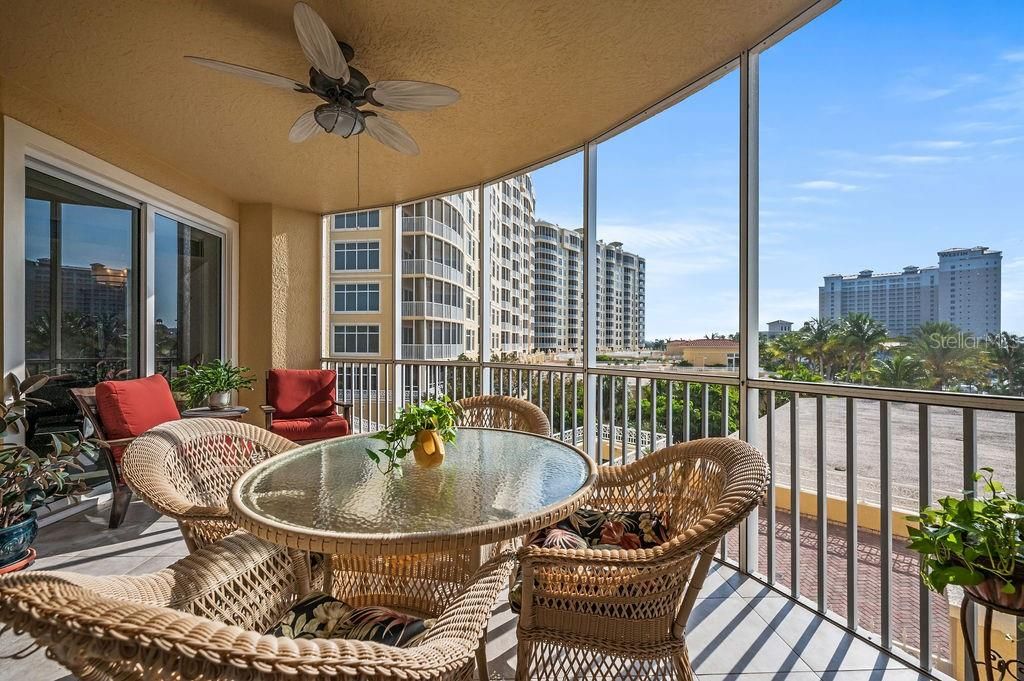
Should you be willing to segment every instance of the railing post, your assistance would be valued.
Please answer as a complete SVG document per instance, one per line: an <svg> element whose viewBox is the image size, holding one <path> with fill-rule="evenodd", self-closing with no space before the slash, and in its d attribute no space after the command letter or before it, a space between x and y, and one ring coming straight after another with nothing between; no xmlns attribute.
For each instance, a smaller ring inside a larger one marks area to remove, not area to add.
<svg viewBox="0 0 1024 681"><path fill-rule="evenodd" d="M758 263L759 253L758 240L758 54L745 50L740 56L740 83L739 234L740 255L739 282L740 303L739 392L739 438L757 447L759 408L758 390L747 387L747 380L759 376ZM758 510L756 507L740 526L739 568L748 574L757 569L758 555ZM774 528L768 527L767 532L774 532ZM723 400L726 392L723 385Z"/></svg>
<svg viewBox="0 0 1024 681"><path fill-rule="evenodd" d="M596 292L596 278L593 265L596 257L597 173L597 145L593 142L589 142L584 146L583 181L584 202L583 221L583 252L582 257L584 298L583 311L584 328L583 334L584 406L584 450L592 456L600 453L594 447L600 447L600 434L595 431L597 410L596 376L590 373L596 364L597 297Z"/></svg>

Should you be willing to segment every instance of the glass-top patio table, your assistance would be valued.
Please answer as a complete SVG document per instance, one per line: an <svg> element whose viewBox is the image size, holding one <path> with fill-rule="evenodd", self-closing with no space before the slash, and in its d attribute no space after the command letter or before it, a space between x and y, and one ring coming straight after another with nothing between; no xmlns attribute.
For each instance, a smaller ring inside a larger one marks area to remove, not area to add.
<svg viewBox="0 0 1024 681"><path fill-rule="evenodd" d="M455 443L446 445L445 461L436 468L421 467L410 457L404 462L402 477L383 475L366 455L366 449L381 450L384 444L367 436L350 436L306 445L274 457L249 470L234 485L231 498L232 512L240 527L272 543L313 553L355 556L403 556L466 551L521 536L564 519L581 506L598 473L594 461L577 448L554 439L518 432L477 428L460 428Z"/></svg>

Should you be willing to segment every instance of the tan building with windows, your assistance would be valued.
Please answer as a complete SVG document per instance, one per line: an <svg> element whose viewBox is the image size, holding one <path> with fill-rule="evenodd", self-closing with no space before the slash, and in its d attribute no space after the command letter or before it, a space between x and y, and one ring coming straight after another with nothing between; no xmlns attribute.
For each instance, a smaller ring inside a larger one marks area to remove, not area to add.
<svg viewBox="0 0 1024 681"><path fill-rule="evenodd" d="M665 352L666 356L677 361L681 359L694 367L726 367L732 369L738 368L739 346L738 341L727 339L696 339L692 340L671 340L667 343Z"/></svg>

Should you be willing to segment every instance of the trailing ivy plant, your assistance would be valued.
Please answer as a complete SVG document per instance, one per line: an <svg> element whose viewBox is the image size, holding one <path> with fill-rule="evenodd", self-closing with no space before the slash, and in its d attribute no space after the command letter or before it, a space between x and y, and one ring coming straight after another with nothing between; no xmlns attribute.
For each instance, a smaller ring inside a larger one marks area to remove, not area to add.
<svg viewBox="0 0 1024 681"><path fill-rule="evenodd" d="M31 393L47 383L47 376L37 375L21 381L12 372L3 380L3 394L0 403L0 515L0 528L9 527L22 521L36 508L68 496L85 492L87 488L83 481L72 479L72 471L81 470L76 458L83 453L95 456L95 445L81 437L64 434L52 434L48 451L40 453L23 444L8 440L10 436L24 433L27 428L27 412L33 407L48 404L43 400L31 397Z"/></svg>
<svg viewBox="0 0 1024 681"><path fill-rule="evenodd" d="M255 380L247 367L234 366L230 363L218 359L205 364L193 365L183 364L178 367L177 374L171 381L171 388L176 392L184 394L189 407L202 406L212 394L245 389L252 390Z"/></svg>
<svg viewBox="0 0 1024 681"><path fill-rule="evenodd" d="M395 421L391 427L374 434L371 438L383 442L386 446L380 450L366 449L366 454L385 475L392 474L401 475L401 463L414 448L416 434L424 430L434 430L444 442L451 443L455 441L457 430L457 419L461 408L445 394L436 399L428 400L419 405L409 405L397 413Z"/></svg>
<svg viewBox="0 0 1024 681"><path fill-rule="evenodd" d="M918 527L909 527L910 548L922 555L921 573L924 584L934 592L942 592L947 585L976 586L991 577L1002 582L1002 592L1009 594L1016 593L1024 576L1024 502L1006 491L1002 484L993 480L993 468L983 468L973 474L974 481L982 483L981 495L976 494L971 490L965 491L963 498L947 497L939 500L936 506L924 508L919 515L907 518L918 523Z"/></svg>

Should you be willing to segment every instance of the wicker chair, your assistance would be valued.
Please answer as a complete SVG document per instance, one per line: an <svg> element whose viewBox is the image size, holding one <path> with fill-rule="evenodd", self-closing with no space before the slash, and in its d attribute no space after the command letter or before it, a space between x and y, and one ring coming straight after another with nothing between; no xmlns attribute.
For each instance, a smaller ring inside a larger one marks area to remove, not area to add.
<svg viewBox="0 0 1024 681"><path fill-rule="evenodd" d="M264 635L296 599L291 553L239 532L181 560L165 570L146 576L93 577L61 572L26 572L0 578L0 619L18 632L27 633L54 658L82 680L112 680L289 681L319 678L355 680L384 679L471 679L475 670L474 660L494 605L515 559L512 553L505 553L484 565L449 608L436 621L419 645L405 648L341 639L302 640Z"/></svg>
<svg viewBox="0 0 1024 681"><path fill-rule="evenodd" d="M227 505L232 486L239 476L256 464L274 455L297 447L295 443L256 426L224 419L199 418L170 422L153 428L131 442L121 462L124 478L137 495L162 514L177 520L189 549L194 550L224 537L237 529Z"/></svg>
<svg viewBox="0 0 1024 681"><path fill-rule="evenodd" d="M482 427L521 431L549 437L551 433L550 423L542 410L530 402L513 397L486 395L466 398L456 402L463 410L458 422L461 427Z"/></svg>
<svg viewBox="0 0 1024 681"><path fill-rule="evenodd" d="M768 484L769 472L762 454L744 442L725 438L709 438L667 447L626 466L601 467L589 506L605 510L654 510L663 515L672 536L668 542L649 549L627 550L559 549L528 546L519 551L523 582L521 614L519 620L517 678L573 679L580 670L587 670L587 678L652 678L694 680L684 636L686 622L710 565L716 543L757 505Z"/></svg>

